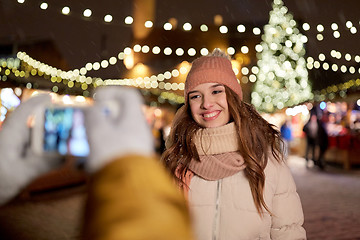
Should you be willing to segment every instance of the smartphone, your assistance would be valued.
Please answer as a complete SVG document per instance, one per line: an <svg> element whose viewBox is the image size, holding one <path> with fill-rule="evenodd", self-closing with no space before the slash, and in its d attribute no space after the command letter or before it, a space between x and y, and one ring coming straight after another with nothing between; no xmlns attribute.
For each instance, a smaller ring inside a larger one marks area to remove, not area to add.
<svg viewBox="0 0 360 240"><path fill-rule="evenodd" d="M35 118L34 133L32 142L34 143L36 152L47 155L54 155L73 156L82 158L86 158L89 153L89 145L86 133L86 130L84 122L85 118L84 113L85 108L81 107L65 106L50 106L38 111Z"/></svg>

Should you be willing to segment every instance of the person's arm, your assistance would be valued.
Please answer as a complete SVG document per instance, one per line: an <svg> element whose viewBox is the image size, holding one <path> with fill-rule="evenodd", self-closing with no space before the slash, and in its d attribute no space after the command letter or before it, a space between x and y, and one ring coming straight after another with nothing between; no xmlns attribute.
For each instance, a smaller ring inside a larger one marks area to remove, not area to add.
<svg viewBox="0 0 360 240"><path fill-rule="evenodd" d="M89 240L117 240L121 239L128 240L136 239L157 240L166 240L170 239L175 240L188 240L193 239L190 227L190 220L185 200L180 191L176 187L157 159L146 156L136 155L127 155L113 161L106 166L94 175L89 187L89 191L88 202L86 210L84 232L84 239Z"/></svg>
<svg viewBox="0 0 360 240"><path fill-rule="evenodd" d="M301 203L300 198L296 190L296 186L290 171L288 167L285 163L279 163L281 164L276 164L278 179L276 191L273 201L271 235L271 239L284 239L288 240L299 239L306 239L306 232L302 225L304 221L304 217Z"/></svg>
<svg viewBox="0 0 360 240"><path fill-rule="evenodd" d="M184 240L193 239L190 224L189 215L185 200L173 181L158 160L151 157L154 153L153 135L141 109L142 100L141 96L136 90L118 86L99 88L96 92L95 105L87 111L85 121L89 140L90 150L89 158L86 162L86 168L92 175L89 187L89 192L85 216L84 230L83 234L85 240L150 240L175 239Z"/></svg>

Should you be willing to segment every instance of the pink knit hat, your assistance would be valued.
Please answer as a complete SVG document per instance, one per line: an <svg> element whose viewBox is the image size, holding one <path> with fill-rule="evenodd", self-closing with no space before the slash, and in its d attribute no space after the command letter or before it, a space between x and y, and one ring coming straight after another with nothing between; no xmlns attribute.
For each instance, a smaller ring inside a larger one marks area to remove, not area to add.
<svg viewBox="0 0 360 240"><path fill-rule="evenodd" d="M225 56L210 56L201 57L193 61L191 69L188 74L186 79L185 86L184 95L186 104L188 100L188 93L192 90L197 86L204 83L219 83L225 85L231 89L239 96L242 101L243 96L241 87L232 68L230 60ZM218 49L214 51L219 51Z"/></svg>

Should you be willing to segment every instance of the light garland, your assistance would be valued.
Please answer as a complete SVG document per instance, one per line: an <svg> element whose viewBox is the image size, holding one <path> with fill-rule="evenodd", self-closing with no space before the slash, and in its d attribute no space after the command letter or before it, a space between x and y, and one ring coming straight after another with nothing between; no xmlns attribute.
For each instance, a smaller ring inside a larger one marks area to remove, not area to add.
<svg viewBox="0 0 360 240"><path fill-rule="evenodd" d="M106 79L86 77L87 71L97 70L111 66L116 64L118 60L124 60L128 51L158 54L162 53L167 56L173 54L180 56L187 54L191 57L197 54L206 55L210 51L205 48L198 50L191 48L185 50L181 48L171 48L167 47L162 50L156 46L151 49L146 44L142 46L135 44L133 48L127 47L116 56L113 56L100 62L88 63L83 68L67 71L63 71L40 62L33 59L29 56L21 59L35 70L30 72L31 75L37 75L41 76L45 74L51 76L50 80L53 82L62 82L70 88L77 83L81 83L86 90L90 84L96 87L102 85L128 85L146 89L183 90L183 85L175 83L166 83L161 80L169 71L149 77L132 79ZM356 70L360 73L360 68L356 69L351 66L333 64L331 65L325 61L326 57L322 52L318 57L319 61L315 61L313 57L307 59L306 64L307 69L319 68L321 67L325 70L340 71L346 73L356 74ZM252 66L251 71L246 67L241 68L242 76L241 80L243 83L252 82L256 82L258 78L257 74L259 70ZM340 60L343 55L346 61L355 60L358 64L360 61L360 56L348 53L344 54L333 49L329 56ZM257 27L248 30L244 24L238 24L236 30L240 33L251 32L255 35L261 34L261 29ZM316 25L317 39L321 42L324 38L324 32L329 29L321 24ZM13 72L16 77L28 77L29 73L25 71L20 71L10 67L4 71L7 73ZM341 35L338 23L332 23L330 27L333 32L333 37L339 39ZM346 30L353 34L357 34L357 27L350 21L346 21ZM116 24L116 19L114 19L110 13L104 17L104 23ZM220 25L218 31L223 34L228 34L230 28L225 25ZM93 10L86 8L82 15L87 18L93 16ZM183 31L189 31L193 29L192 23L188 22L183 25ZM135 21L131 16L127 16L124 20L125 25L130 25ZM307 22L302 25L303 30L307 32L316 26L311 26ZM165 30L171 30L175 28L169 21L163 25ZM72 7L63 7L62 14L69 14ZM227 50L228 55L235 55L235 49L230 46ZM246 55L250 49L246 46L241 46L241 52ZM255 50L259 53L263 51L263 47L259 44L255 46ZM208 31L207 24L202 24L199 29L204 32ZM44 10L49 8L49 4L43 3L39 7ZM155 25L149 21L145 22L147 28L151 28ZM24 0L18 0L20 4Z"/></svg>
<svg viewBox="0 0 360 240"><path fill-rule="evenodd" d="M319 91L315 91L314 96L314 100L319 102L321 101L325 101L326 99L333 100L336 96L338 93L340 97L345 98L347 95L347 91L350 89L356 88L360 88L360 79L352 79L348 81L347 82L329 86Z"/></svg>
<svg viewBox="0 0 360 240"><path fill-rule="evenodd" d="M124 85L137 87L145 91L149 91L153 94L158 96L158 100L161 104L168 100L171 103L180 104L184 102L184 97L168 91L161 91L158 89L167 90L183 90L184 84L169 83L161 82L156 85L155 77L152 75L152 79L147 77L135 79L135 84L133 79L109 79L103 80L99 78L95 78L95 83L99 85ZM341 97L346 97L346 91L351 88L355 88L360 86L360 78L355 80L350 80L344 84L333 85L319 91L316 91L314 98L317 101L324 101L326 98L333 99L338 92ZM16 69L20 67L20 59L16 58L10 58L4 59L3 57L0 61L0 72L4 71L4 74L0 80L6 81L9 75L12 74L17 77L27 78L34 73ZM256 74L260 71L257 66L250 67L243 67L241 71L244 76L241 79L243 83L248 83L244 79L250 80L250 82L256 82ZM165 80L165 76L169 76L169 70L163 74L159 74L158 78ZM314 63L314 59L308 56L307 63ZM25 87L29 89L33 87L32 83L27 83ZM58 92L58 86L51 87L53 92ZM45 73L38 72L38 76L44 76ZM84 96L88 96L89 92L84 90ZM178 85L173 89L170 87ZM250 72L253 72L249 76L247 76ZM62 81L56 81L57 83ZM359 73L360 69L358 69Z"/></svg>
<svg viewBox="0 0 360 240"><path fill-rule="evenodd" d="M178 90L183 90L184 84L182 83L176 84L178 83L165 83L163 82L159 84L160 86L159 88L155 87L148 87L148 82L143 82L139 84L138 82L134 84L130 83L131 79L127 79L123 80L116 80L108 82L105 79L104 83L98 85L124 85L136 87L140 88L143 91L149 91L153 94L158 96L158 100L161 104L167 101L171 104L180 104L184 103L184 97L177 94L173 92L163 91L159 90L162 89L169 90L173 89ZM8 66L0 61L1 67L0 68L0 81L7 81L10 74L14 74L13 75L18 78L28 78L31 74L27 71L19 70L12 66ZM35 88L34 84L29 82L24 85L28 89ZM56 85L54 85L51 90L52 92L56 93L59 91L59 87ZM90 92L85 89L85 91L82 87L83 92L83 96L88 97ZM75 87L74 85L70 85L69 88ZM47 76L44 74L39 74L42 76ZM166 87L170 84L170 88ZM68 83L62 82L66 85ZM62 81L58 81L59 84ZM175 85L178 85L176 89ZM3 75L1 73L4 72Z"/></svg>
<svg viewBox="0 0 360 240"><path fill-rule="evenodd" d="M326 58L324 54L319 54L318 59L319 61L316 60L312 57L308 57L307 59L307 63L306 65L309 70L312 70L313 68L318 69L321 67L325 70L331 70L334 72L338 72L339 70L343 73L350 72L348 73L353 74L360 73L360 67L356 69L354 66L347 66L343 64L342 64L339 66L338 64L334 63L331 64L326 61L325 62ZM359 61L360 63L360 58L357 54L355 57L356 60L354 61L358 62Z"/></svg>
<svg viewBox="0 0 360 240"><path fill-rule="evenodd" d="M33 68L30 72L33 76L37 74L40 76L44 74L51 75L51 73L56 74L49 79L53 82L60 82L67 80L64 84L68 84L68 87L73 87L72 80L83 84L82 90L87 90L87 85L92 84L95 86L108 85L123 85L134 86L140 88L158 88L168 90L183 90L183 83L177 84L178 83L171 84L159 83L166 79L178 76L177 69L171 71L167 71L156 76L132 79L108 79L94 78L83 76L78 76L79 71L75 70L67 71L63 71L50 66L44 63L42 63L32 58L24 52L20 52L16 55L20 58L0 59L0 64L4 67L8 66L12 70L12 64L16 64L18 69L20 60L22 60ZM344 74L347 70L354 75L356 72L355 68L351 66L345 70L345 66L338 66L335 64L330 65L324 61L325 59L324 54L319 54L319 60L324 63L322 65L312 57L307 57L307 68L310 70L314 68L319 68L322 66L324 70L332 70L335 72L341 70ZM245 84L249 82L249 81L254 83L257 79L256 75L259 71L257 66L253 66L251 69L252 74L248 76L249 70L247 66L243 66L241 70L242 76L241 81ZM13 74L17 77L27 77L30 75L23 71L15 70ZM234 48L230 47L226 50L231 55L235 54ZM133 48L135 52L139 52L139 49L144 48L137 44ZM360 56L356 55L355 57L351 57L351 59L355 59L356 62L360 62ZM247 46L243 46L241 52L246 54L249 50L242 50ZM124 52L132 51L133 50L127 47ZM109 62L115 63L112 56ZM180 70L183 75L188 71ZM199 51L204 53L205 47ZM100 65L105 66L104 61L102 61ZM358 72L360 73L360 68L357 68ZM124 53L119 55L124 57ZM262 45L255 45L257 47ZM350 55L349 53L344 56Z"/></svg>
<svg viewBox="0 0 360 240"><path fill-rule="evenodd" d="M64 15L68 15L71 13L76 16L83 19L89 20L94 15L92 10L90 8L84 7L84 11L81 14L77 12L72 13L72 7L66 6L62 6L51 3L60 10L58 12ZM102 17L104 24L117 24L121 23L125 26L132 25L134 21L133 17L129 14L121 21L114 19L113 15L109 13ZM318 33L317 38L319 41L323 41L323 33L326 29L322 23L312 26L306 22L302 24L302 29L307 32L311 29L315 28ZM353 34L357 34L357 29L355 25L348 19L344 27L346 31L348 31ZM333 30L333 37L338 39L341 35L340 34L339 24L333 22L330 26L331 30ZM159 24L163 26L164 30L169 31L175 29L176 25L169 20L169 21ZM225 25L221 25L218 29L219 33L226 34L229 32L230 27ZM245 33L247 29L244 24L238 24L235 29L240 33ZM193 29L193 24L188 22L183 24L183 31L189 31ZM260 35L262 30L258 27L254 27L253 29L247 30L256 35ZM145 20L143 25L147 28L154 28L154 23L149 20ZM44 2L39 5L40 9L47 10L51 7L48 3ZM203 32L208 32L208 24L201 24L199 29ZM25 2L24 0L17 0L21 4ZM175 19L174 17L169 19Z"/></svg>

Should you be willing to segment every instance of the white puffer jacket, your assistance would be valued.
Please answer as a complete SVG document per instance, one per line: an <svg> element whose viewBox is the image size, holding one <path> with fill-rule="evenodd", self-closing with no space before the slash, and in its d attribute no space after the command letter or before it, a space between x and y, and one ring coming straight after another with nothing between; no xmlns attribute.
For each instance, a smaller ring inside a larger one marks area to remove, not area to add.
<svg viewBox="0 0 360 240"><path fill-rule="evenodd" d="M304 219L300 199L296 191L296 187L292 176L288 166L284 163L279 163L272 159L269 159L265 172L266 178L265 182L264 197L265 201L273 216L266 212L262 219L256 209L252 196L248 180L245 175L243 170L234 175L215 181L209 181L201 178L196 175L192 177L188 194L189 204L193 219L195 234L198 240L231 240L276 239L292 240L293 239L306 239L306 232L302 226Z"/></svg>

